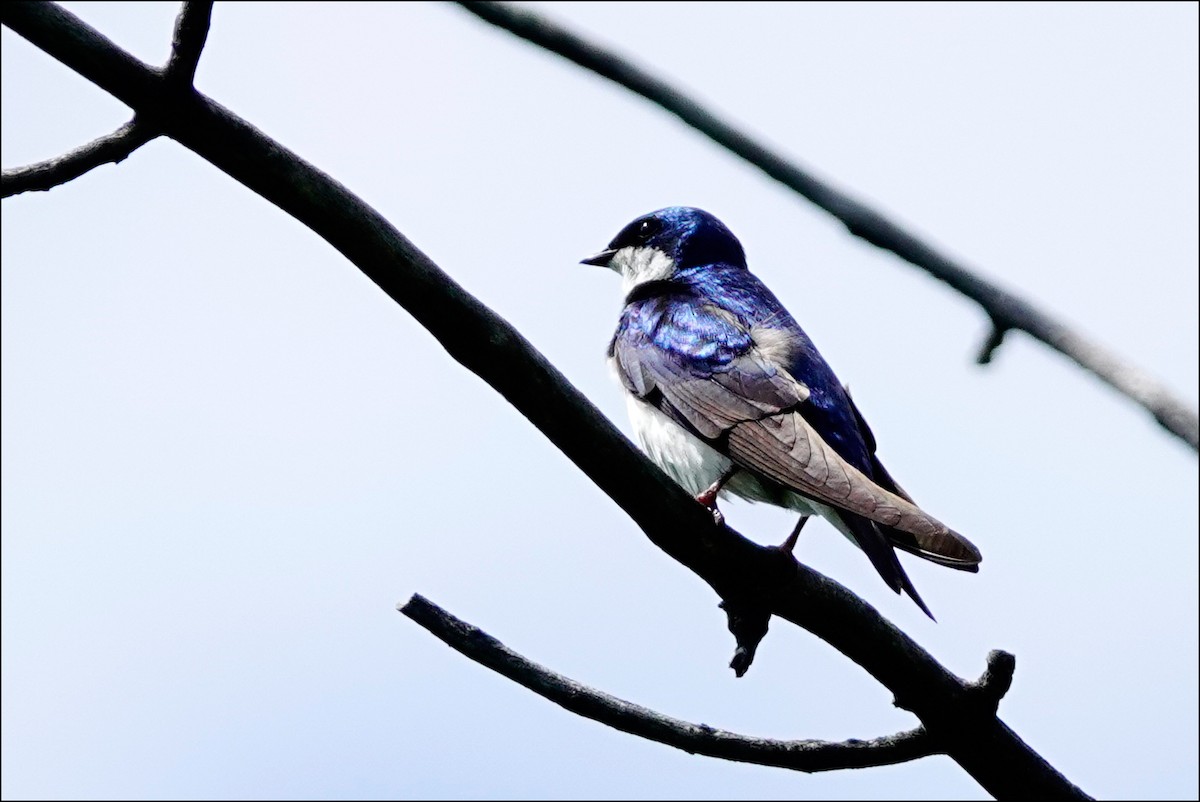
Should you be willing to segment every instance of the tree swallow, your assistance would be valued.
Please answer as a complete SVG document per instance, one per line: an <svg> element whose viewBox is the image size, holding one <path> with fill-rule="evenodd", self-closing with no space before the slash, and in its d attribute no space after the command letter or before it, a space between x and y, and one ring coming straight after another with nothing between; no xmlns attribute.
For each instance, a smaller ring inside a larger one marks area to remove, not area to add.
<svg viewBox="0 0 1200 802"><path fill-rule="evenodd" d="M748 268L743 248L731 231L711 214L692 207L668 207L636 219L617 234L607 248L582 262L607 267L623 276L624 306L607 354L626 394L631 423L644 452L679 484L715 512L718 493L771 503L802 514L783 547L790 552L807 517L820 514L863 551L885 581L897 594L903 589L929 617L933 617L895 555L894 547L947 567L976 573L982 554L966 539L919 508L891 477L876 456L876 439L848 393L809 338L775 296Z"/></svg>

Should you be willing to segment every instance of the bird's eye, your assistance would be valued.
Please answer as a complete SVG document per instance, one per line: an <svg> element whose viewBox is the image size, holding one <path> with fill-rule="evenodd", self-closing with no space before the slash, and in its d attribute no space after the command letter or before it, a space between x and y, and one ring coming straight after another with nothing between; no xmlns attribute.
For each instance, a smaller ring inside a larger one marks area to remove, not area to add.
<svg viewBox="0 0 1200 802"><path fill-rule="evenodd" d="M619 249L625 247L638 247L646 245L654 236L661 232L663 225L662 221L655 217L648 217L633 221L620 231L610 244L611 248Z"/></svg>
<svg viewBox="0 0 1200 802"><path fill-rule="evenodd" d="M661 222L656 218L648 218L641 221L638 225L635 235L637 241L644 243L653 237L661 228Z"/></svg>

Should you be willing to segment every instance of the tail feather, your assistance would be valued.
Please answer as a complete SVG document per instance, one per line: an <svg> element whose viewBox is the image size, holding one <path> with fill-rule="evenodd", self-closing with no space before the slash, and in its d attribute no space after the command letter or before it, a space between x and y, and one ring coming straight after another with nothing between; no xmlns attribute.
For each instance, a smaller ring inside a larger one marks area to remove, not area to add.
<svg viewBox="0 0 1200 802"><path fill-rule="evenodd" d="M900 572L903 582L904 591L930 619L936 623L936 618L920 596L908 576L901 567Z"/></svg>
<svg viewBox="0 0 1200 802"><path fill-rule="evenodd" d="M839 515L855 541L868 557L882 578L896 593L905 592L930 619L936 621L935 617L918 593L899 561L893 549L893 542L878 525L864 517L844 511L839 511Z"/></svg>
<svg viewBox="0 0 1200 802"><path fill-rule="evenodd" d="M922 548L910 534L887 528L886 533L891 544L895 547L934 563L958 570L974 573L978 572L981 558L976 549L973 556L961 556L970 553L961 548L962 543L974 551L974 546L956 533L950 532L961 540L960 544L956 544L955 552L948 555L944 549L933 550Z"/></svg>

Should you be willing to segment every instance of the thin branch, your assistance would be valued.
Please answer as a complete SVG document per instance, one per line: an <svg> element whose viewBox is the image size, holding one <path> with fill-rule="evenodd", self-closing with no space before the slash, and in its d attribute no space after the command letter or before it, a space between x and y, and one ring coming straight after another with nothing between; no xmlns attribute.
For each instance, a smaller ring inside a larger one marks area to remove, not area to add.
<svg viewBox="0 0 1200 802"><path fill-rule="evenodd" d="M188 0L183 3L176 20L172 44L172 52L165 69L168 80L176 87L191 87L202 51L209 31L213 0Z"/></svg>
<svg viewBox="0 0 1200 802"><path fill-rule="evenodd" d="M664 81L606 49L533 12L502 3L460 0L458 4L474 15L604 77L649 100L837 218L854 235L903 258L979 304L995 324L996 331L1021 330L1058 351L1150 412L1162 426L1200 452L1200 416L1161 382L1017 296L989 282L876 211L774 151ZM986 365L1000 343L1000 337L992 337L977 361Z"/></svg>
<svg viewBox="0 0 1200 802"><path fill-rule="evenodd" d="M760 546L712 520L712 516L639 451L512 326L464 290L375 210L337 182L202 94L162 92L162 76L54 3L0 2L0 20L21 36L139 112L153 113L163 124L165 133L313 230L347 258L436 337L450 355L489 384L527 418L636 522L653 543L701 577L725 600L763 608L806 629L842 652L887 687L961 766L997 798L1088 798L998 719L973 702L970 687L854 594L779 550Z"/></svg>
<svg viewBox="0 0 1200 802"><path fill-rule="evenodd" d="M46 191L72 180L103 164L121 162L135 150L157 136L136 117L114 132L56 158L22 167L4 170L0 179L0 196L5 198L28 191Z"/></svg>
<svg viewBox="0 0 1200 802"><path fill-rule="evenodd" d="M996 352L1003 342L1008 330L1002 326L994 322L988 336L982 345L976 359L977 364L984 365L990 364Z"/></svg>
<svg viewBox="0 0 1200 802"><path fill-rule="evenodd" d="M781 740L751 737L669 717L652 710L596 690L535 663L513 651L487 633L459 619L420 595L415 595L406 603L398 606L399 611L465 656L572 712L624 732L671 746L689 753L735 761L812 772L891 765L943 753L923 727L866 741L854 739L841 742L814 740Z"/></svg>

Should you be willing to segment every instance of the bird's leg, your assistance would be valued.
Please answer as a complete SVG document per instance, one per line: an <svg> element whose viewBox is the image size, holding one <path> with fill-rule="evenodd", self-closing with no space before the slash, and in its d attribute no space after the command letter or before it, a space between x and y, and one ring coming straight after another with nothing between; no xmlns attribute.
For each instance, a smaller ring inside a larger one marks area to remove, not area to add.
<svg viewBox="0 0 1200 802"><path fill-rule="evenodd" d="M785 553L792 554L797 542L800 533L807 521L812 516L806 515L802 515L784 543L780 545L779 549Z"/></svg>
<svg viewBox="0 0 1200 802"><path fill-rule="evenodd" d="M695 497L697 501L709 508L715 508L718 494L731 477L734 469L730 469L709 486L707 489Z"/></svg>
<svg viewBox="0 0 1200 802"><path fill-rule="evenodd" d="M724 517L717 507L717 498L719 493L735 472L736 468L731 467L704 491L695 497L698 502L709 508L714 518L715 523L720 527L724 522Z"/></svg>

